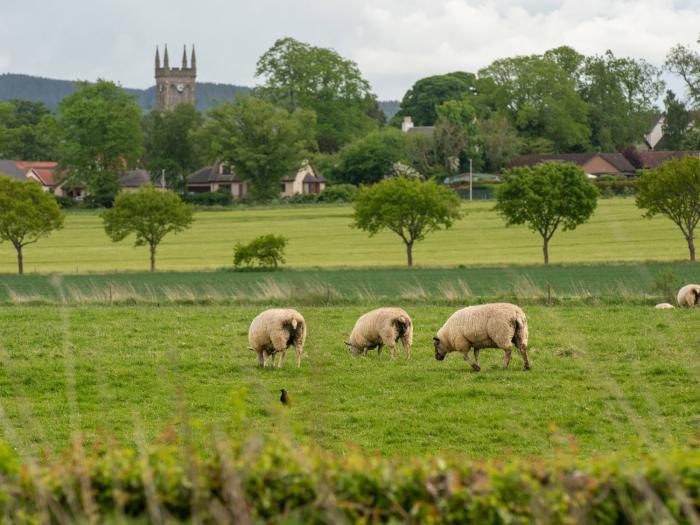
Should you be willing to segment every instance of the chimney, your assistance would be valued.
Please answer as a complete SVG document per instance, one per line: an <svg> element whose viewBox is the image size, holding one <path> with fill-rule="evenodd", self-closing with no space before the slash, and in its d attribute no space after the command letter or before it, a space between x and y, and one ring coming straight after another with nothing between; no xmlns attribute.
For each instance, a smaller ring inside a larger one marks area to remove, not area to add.
<svg viewBox="0 0 700 525"><path fill-rule="evenodd" d="M411 116L405 116L403 120L401 128L403 132L407 132L414 127L413 121Z"/></svg>

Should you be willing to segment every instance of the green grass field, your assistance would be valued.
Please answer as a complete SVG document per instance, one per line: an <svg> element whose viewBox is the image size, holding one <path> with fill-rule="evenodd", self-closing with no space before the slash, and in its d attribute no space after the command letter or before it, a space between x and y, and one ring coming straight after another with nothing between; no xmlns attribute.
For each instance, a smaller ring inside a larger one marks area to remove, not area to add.
<svg viewBox="0 0 700 525"><path fill-rule="evenodd" d="M503 455L552 455L571 436L585 456L634 446L657 447L685 444L698 436L700 396L699 384L700 310L659 311L645 306L560 307L532 306L525 308L530 320L532 372L525 372L516 354L509 370L501 370L502 351L485 349L481 354L482 373L471 373L458 354L438 363L433 356L431 338L454 307L417 304L410 308L416 327L413 359L349 358L342 343L357 317L372 305L361 306L303 307L310 329L302 369L291 366L278 370L256 368L254 354L246 349L247 326L260 307L211 306L63 307L0 307L0 397L2 438L23 452L63 449L74 432L83 432L91 441L104 434L129 443L141 427L151 440L184 416L190 420L198 438L206 443L209 428L235 433L283 434L341 452L353 446L386 454L460 453L470 457L499 457ZM288 389L294 406L284 410L278 402L278 388Z"/></svg>
<svg viewBox="0 0 700 525"><path fill-rule="evenodd" d="M400 266L406 264L403 243L394 234L384 233L370 239L364 232L350 228L352 208L348 206L303 206L293 207L256 208L196 212L194 226L184 233L167 237L158 250L157 266L162 270L190 270L215 269L232 265L233 247L237 241L245 242L265 233L283 234L290 239L287 254L288 266L296 268L313 268ZM552 263L565 263L661 260L684 260L688 256L686 244L679 230L671 221L663 218L643 219L633 199L602 199L591 221L572 232L557 232L551 243L550 255ZM426 267L466 265L539 264L542 260L540 237L523 227L507 228L493 210L493 202L476 202L464 205L466 216L450 230L433 233L415 247L415 264ZM127 270L146 270L148 266L147 248L134 248L132 238L116 244L110 242L104 232L99 215L89 212L70 212L64 229L25 249L25 267L27 272L102 273ZM16 272L16 255L10 244L4 242L0 247L0 272L11 273Z"/></svg>

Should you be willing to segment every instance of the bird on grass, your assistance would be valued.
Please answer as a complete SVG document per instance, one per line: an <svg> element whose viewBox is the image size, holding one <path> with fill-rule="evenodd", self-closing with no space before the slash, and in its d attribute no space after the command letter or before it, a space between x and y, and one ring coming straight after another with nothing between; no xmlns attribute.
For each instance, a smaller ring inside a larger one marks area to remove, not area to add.
<svg viewBox="0 0 700 525"><path fill-rule="evenodd" d="M280 401L283 405L287 406L291 406L291 401L287 392L286 389L280 389L281 394L280 395Z"/></svg>

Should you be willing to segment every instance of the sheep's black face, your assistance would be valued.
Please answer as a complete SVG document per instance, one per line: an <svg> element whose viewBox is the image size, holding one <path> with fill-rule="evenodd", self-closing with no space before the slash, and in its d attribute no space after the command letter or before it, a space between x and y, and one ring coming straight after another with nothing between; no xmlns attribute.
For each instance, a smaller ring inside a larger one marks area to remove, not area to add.
<svg viewBox="0 0 700 525"><path fill-rule="evenodd" d="M445 356L446 356L446 352L443 352L442 347L442 345L439 339L440 338L434 337L433 340L434 341L435 355L436 360L440 361L444 360Z"/></svg>
<svg viewBox="0 0 700 525"><path fill-rule="evenodd" d="M695 301L695 305L700 305L700 292L699 290L695 290L695 292L694 292L696 297Z"/></svg>

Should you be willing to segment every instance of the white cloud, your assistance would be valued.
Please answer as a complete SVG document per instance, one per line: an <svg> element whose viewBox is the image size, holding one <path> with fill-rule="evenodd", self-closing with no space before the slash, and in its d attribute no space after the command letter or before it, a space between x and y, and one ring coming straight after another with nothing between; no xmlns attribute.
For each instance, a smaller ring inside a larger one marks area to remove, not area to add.
<svg viewBox="0 0 700 525"><path fill-rule="evenodd" d="M179 59L182 44L196 42L200 80L253 85L256 59L279 37L290 36L321 46L331 47L356 61L381 98L400 98L413 82L423 76L457 70L475 71L499 57L541 52L560 45L569 45L586 54L601 53L610 48L619 56L642 57L660 66L668 50L677 43L694 43L700 32L700 0L473 0L241 0L199 0L194 3L182 0L64 0L58 3L41 0L3 0L0 6L0 72L9 70L60 78L81 78L91 80L101 77L117 80L126 86L143 87L153 84L153 55L156 43L169 42L172 54Z"/></svg>

